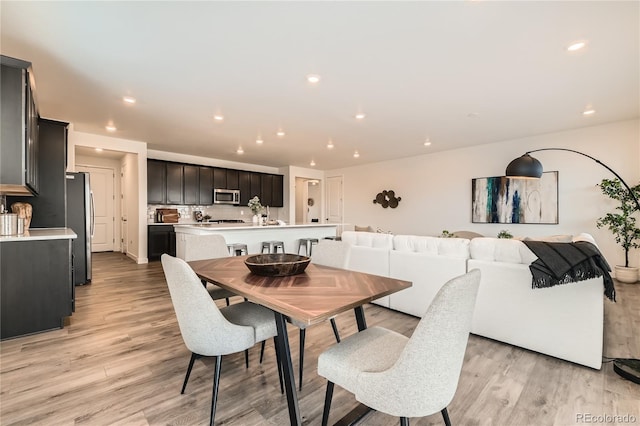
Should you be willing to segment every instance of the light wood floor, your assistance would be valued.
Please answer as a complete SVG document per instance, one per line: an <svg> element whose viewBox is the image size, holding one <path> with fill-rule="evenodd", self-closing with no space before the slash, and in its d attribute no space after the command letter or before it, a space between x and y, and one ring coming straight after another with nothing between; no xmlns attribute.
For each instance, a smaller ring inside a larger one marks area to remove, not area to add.
<svg viewBox="0 0 640 426"><path fill-rule="evenodd" d="M76 311L64 329L1 342L0 425L47 425L195 425L208 423L213 370L211 360L197 361L185 395L179 393L189 357L181 338L159 262L138 266L121 254L107 253L94 255L93 284L77 288ZM448 409L454 425L557 425L584 424L577 415L631 415L640 425L640 386L619 378L608 363L599 371L471 335L457 393ZM263 365L258 364L259 347L252 349L249 369L245 369L242 354L224 357L216 424L241 425L283 425L288 423L286 399L279 392L273 344L269 341ZM618 303L605 302L605 355L615 357L640 357L640 285L617 284ZM317 355L335 342L329 323L308 328L304 385L299 397L304 424L320 425L325 383L315 372ZM409 335L417 322L416 318L374 306L367 306L366 313L369 326L379 324ZM355 406L356 402L352 395L336 387L331 419L335 421ZM397 425L398 419L373 412L362 421L362 425ZM353 315L344 313L336 319L343 337L356 331ZM442 425L440 414L411 420L412 425ZM298 331L290 328L294 365L297 370Z"/></svg>

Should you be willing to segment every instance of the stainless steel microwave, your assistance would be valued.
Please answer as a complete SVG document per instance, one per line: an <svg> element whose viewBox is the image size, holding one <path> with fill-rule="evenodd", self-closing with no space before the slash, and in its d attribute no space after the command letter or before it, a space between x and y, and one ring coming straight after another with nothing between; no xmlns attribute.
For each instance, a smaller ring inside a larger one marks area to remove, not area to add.
<svg viewBox="0 0 640 426"><path fill-rule="evenodd" d="M240 202L240 190L218 189L213 189L213 200L214 204L225 204L238 205Z"/></svg>

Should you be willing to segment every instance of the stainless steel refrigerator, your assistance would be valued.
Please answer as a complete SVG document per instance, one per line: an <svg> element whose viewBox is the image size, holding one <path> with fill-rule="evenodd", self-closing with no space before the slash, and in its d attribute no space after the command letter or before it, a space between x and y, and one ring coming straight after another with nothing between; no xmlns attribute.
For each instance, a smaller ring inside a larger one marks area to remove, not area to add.
<svg viewBox="0 0 640 426"><path fill-rule="evenodd" d="M77 239L73 240L73 272L75 285L83 285L91 282L92 277L91 260L92 262L91 244L94 228L94 220L93 197L90 186L90 174L82 172L66 173L67 195L67 227L72 229L78 235Z"/></svg>

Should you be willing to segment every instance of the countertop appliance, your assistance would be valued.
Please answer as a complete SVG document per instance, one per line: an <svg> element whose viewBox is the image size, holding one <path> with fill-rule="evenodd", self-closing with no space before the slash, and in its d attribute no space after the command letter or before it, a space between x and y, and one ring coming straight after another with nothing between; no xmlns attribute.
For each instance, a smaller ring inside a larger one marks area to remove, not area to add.
<svg viewBox="0 0 640 426"><path fill-rule="evenodd" d="M218 189L213 189L213 204L224 204L239 205L240 201L240 190Z"/></svg>
<svg viewBox="0 0 640 426"><path fill-rule="evenodd" d="M178 223L180 215L177 209L173 208L156 208L155 221L157 223Z"/></svg>
<svg viewBox="0 0 640 426"><path fill-rule="evenodd" d="M79 172L66 174L67 196L67 227L72 229L77 235L77 239L73 240L73 279L75 285L83 285L91 282L92 276L92 270L91 266L92 262L91 240L93 236L95 223L93 195L90 186L90 177L89 173Z"/></svg>

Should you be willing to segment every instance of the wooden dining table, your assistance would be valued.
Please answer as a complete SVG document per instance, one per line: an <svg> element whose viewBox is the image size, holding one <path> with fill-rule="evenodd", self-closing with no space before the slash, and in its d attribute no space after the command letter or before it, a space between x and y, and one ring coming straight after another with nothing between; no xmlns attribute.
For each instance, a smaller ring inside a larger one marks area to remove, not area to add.
<svg viewBox="0 0 640 426"><path fill-rule="evenodd" d="M262 276L251 273L243 261L249 256L235 256L231 257L194 261L188 263L200 278L233 292L255 303L268 308L274 312L277 330L276 343L281 360L290 420L291 425L301 425L301 421L287 331L287 317L309 325L320 323L338 314L353 309L359 332L366 327L363 305L379 298L410 287L411 282L353 271L317 265L310 263L303 273L295 275L279 277Z"/></svg>

